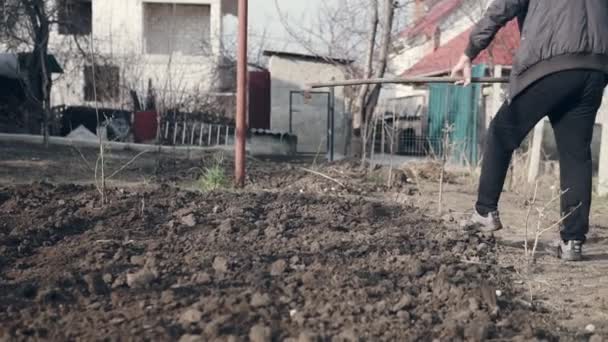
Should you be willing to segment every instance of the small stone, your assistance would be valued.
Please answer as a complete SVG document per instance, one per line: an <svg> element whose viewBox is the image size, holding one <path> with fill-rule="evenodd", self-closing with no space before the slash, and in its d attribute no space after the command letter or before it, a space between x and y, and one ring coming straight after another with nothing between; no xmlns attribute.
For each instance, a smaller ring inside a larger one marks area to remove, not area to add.
<svg viewBox="0 0 608 342"><path fill-rule="evenodd" d="M482 242L482 243L479 244L476 248L478 252L483 252L487 250L488 249L488 245L487 244Z"/></svg>
<svg viewBox="0 0 608 342"><path fill-rule="evenodd" d="M591 333L595 332L596 328L593 324L588 324L585 328L586 331L590 333Z"/></svg>
<svg viewBox="0 0 608 342"><path fill-rule="evenodd" d="M223 273L228 272L228 261L226 258L217 256L214 260L212 267L216 272Z"/></svg>
<svg viewBox="0 0 608 342"><path fill-rule="evenodd" d="M110 319L110 324L118 325L119 324L125 321L125 319L123 318L117 317L119 318L115 318L111 320Z"/></svg>
<svg viewBox="0 0 608 342"><path fill-rule="evenodd" d="M226 219L220 223L219 227L218 227L220 234L224 235L228 235L232 233L234 230L233 223L231 219Z"/></svg>
<svg viewBox="0 0 608 342"><path fill-rule="evenodd" d="M135 273L131 273L127 274L126 279L127 285L131 288L139 288L146 287L155 280L156 280L158 276L155 272L148 268L144 267L139 271Z"/></svg>
<svg viewBox="0 0 608 342"><path fill-rule="evenodd" d="M184 225L188 227L194 227L196 224L196 220L194 216L194 214L189 214L189 215L181 217L180 222Z"/></svg>
<svg viewBox="0 0 608 342"><path fill-rule="evenodd" d="M270 328L260 324L257 324L250 329L249 335L249 339L253 342L267 342L271 341L271 333Z"/></svg>
<svg viewBox="0 0 608 342"><path fill-rule="evenodd" d="M88 289L91 294L98 295L102 295L107 294L110 290L99 272L94 274L88 274L83 277L88 286Z"/></svg>
<svg viewBox="0 0 608 342"><path fill-rule="evenodd" d="M201 336L199 335L184 334L179 340L179 342L202 342L206 340Z"/></svg>
<svg viewBox="0 0 608 342"><path fill-rule="evenodd" d="M401 298L397 304L393 307L393 312L397 312L400 311L405 308L409 308L411 307L413 302L413 298L408 294L404 294Z"/></svg>
<svg viewBox="0 0 608 342"><path fill-rule="evenodd" d="M278 276L282 274L286 269L287 267L287 263L283 260L281 259L276 261L271 265L270 274L273 276Z"/></svg>
<svg viewBox="0 0 608 342"><path fill-rule="evenodd" d="M112 274L108 273L107 273L102 276L104 282L109 285L112 284L113 278Z"/></svg>
<svg viewBox="0 0 608 342"><path fill-rule="evenodd" d="M202 317L202 313L199 310L191 308L189 309L188 309L180 315L179 322L183 325L188 325L194 323L196 323L200 321Z"/></svg>
<svg viewBox="0 0 608 342"><path fill-rule="evenodd" d="M270 298L268 294L261 294L256 292L253 295L250 302L251 306L256 307L260 307L267 306L270 302Z"/></svg>
<svg viewBox="0 0 608 342"><path fill-rule="evenodd" d="M217 214L219 212L220 208L217 204L216 206L214 206L212 210L213 214Z"/></svg>

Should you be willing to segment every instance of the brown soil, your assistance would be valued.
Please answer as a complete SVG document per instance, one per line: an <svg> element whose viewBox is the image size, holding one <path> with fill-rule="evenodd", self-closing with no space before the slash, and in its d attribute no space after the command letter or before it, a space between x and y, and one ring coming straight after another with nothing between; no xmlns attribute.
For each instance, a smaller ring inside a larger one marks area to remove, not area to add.
<svg viewBox="0 0 608 342"><path fill-rule="evenodd" d="M1 260L0 326L8 340L36 338L59 340L123 339L161 340L243 340L263 341L296 338L300 340L455 340L547 336L542 315L514 304L505 273L497 264L492 237L462 234L410 207L398 207L365 200L303 194L258 192L197 194L166 187L136 191L111 189L106 206L101 204L98 192L91 186L38 184L3 188L0 197L0 236Z"/></svg>
<svg viewBox="0 0 608 342"><path fill-rule="evenodd" d="M279 341L404 340L547 340L601 341L601 336L608 337L607 282L608 201L597 199L592 214L592 229L585 263L563 264L541 250L535 268L527 269L523 259L524 195L506 191L501 202L502 217L508 228L493 236L469 235L454 227L460 214L471 207L475 197L475 179L447 174L443 198L448 215L436 215L438 167L433 163L406 165L393 169L394 183L386 184L387 169L377 168L368 173L351 161L317 165L308 160L285 161L248 159L247 189L203 194L193 190L203 170L216 162L213 154L187 158L150 154L139 157L109 181L108 203L102 206L90 166L95 164L96 150L0 144L0 340L177 340L190 341L227 340ZM138 153L127 151L110 151L106 157L110 174L122 167ZM234 167L228 154L222 164L229 178ZM546 246L553 235L542 236L541 247ZM547 220L556 220L557 210L552 210ZM595 333L584 330L591 323ZM551 195L542 193L541 203Z"/></svg>

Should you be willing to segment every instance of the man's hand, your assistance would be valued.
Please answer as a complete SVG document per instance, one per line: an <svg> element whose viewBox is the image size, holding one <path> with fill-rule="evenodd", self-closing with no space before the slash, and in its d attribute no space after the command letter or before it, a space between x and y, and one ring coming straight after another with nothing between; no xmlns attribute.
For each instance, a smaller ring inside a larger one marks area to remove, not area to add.
<svg viewBox="0 0 608 342"><path fill-rule="evenodd" d="M472 67L470 58L464 54L460 58L458 62L453 68L451 72L451 77L461 78L461 80L457 81L456 84L466 86L470 84L471 82Z"/></svg>

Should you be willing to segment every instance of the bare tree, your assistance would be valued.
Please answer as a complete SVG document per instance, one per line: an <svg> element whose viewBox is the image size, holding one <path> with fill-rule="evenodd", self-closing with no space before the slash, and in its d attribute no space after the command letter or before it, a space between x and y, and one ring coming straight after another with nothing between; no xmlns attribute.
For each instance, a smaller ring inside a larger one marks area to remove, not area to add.
<svg viewBox="0 0 608 342"><path fill-rule="evenodd" d="M274 2L284 28L294 41L310 54L323 58L328 62L343 70L347 77L384 77L387 71L388 60L395 34L394 21L398 10L406 7L412 0L399 1L389 0L346 0L335 3L329 2L323 2L315 19L312 24L294 24L282 10L278 0ZM362 130L367 126L367 121L376 108L382 85L369 86L365 85L356 89L352 89L347 92L354 95L346 100L347 111L353 113L353 147L351 151L355 153L360 153L363 146L360 142ZM337 63L332 57L338 57L355 61L355 63L347 65ZM362 21L368 24L361 25Z"/></svg>
<svg viewBox="0 0 608 342"><path fill-rule="evenodd" d="M35 118L41 118L43 123L44 143L48 144L50 108L50 93L52 85L51 74L48 68L48 56L49 36L51 25L55 22L53 2L46 0L3 0L2 5L3 14L1 23L3 39L10 42L8 46L26 46L32 51L24 61L26 71L25 88L28 100L28 105L23 120L27 129L31 132L36 131Z"/></svg>

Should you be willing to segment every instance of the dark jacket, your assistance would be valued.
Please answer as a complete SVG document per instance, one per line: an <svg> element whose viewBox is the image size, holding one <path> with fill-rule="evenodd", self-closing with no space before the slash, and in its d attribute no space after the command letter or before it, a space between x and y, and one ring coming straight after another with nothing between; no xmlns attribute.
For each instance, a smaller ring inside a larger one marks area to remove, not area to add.
<svg viewBox="0 0 608 342"><path fill-rule="evenodd" d="M495 0L490 6L483 17L476 25L471 34L469 44L465 52L467 56L473 59L490 44L499 29L513 19L518 18L521 34L521 42L513 62L509 92L510 100L532 83L552 73L573 69L587 69L600 70L608 73L608 0Z"/></svg>

